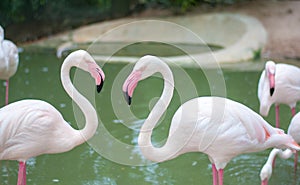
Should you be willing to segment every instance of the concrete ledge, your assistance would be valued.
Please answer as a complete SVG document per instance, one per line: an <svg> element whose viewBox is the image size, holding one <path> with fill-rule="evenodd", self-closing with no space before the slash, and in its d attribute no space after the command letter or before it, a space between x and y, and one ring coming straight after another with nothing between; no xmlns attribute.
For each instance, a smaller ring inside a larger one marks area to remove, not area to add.
<svg viewBox="0 0 300 185"><path fill-rule="evenodd" d="M59 47L60 52L75 44L91 43L88 50L92 52L94 57L98 60L108 61L129 62L135 62L139 57L128 57L106 55L108 56L99 55L96 48L93 48L93 44L98 43L116 42L121 43L125 46L131 43L146 41L150 41L161 42L171 44L200 44L204 45L209 44L216 45L224 48L216 51L210 51L204 53L165 57L167 61L174 62L180 65L190 67L202 65L210 65L226 63L231 63L249 60L253 58L256 52L262 49L266 42L267 34L261 23L256 19L252 17L239 14L223 13L221 14L214 14L182 16L162 18L146 19L148 20L131 18L127 19L121 19L92 25L75 30L72 35L71 43L64 44ZM116 51L121 48L114 48Z"/></svg>

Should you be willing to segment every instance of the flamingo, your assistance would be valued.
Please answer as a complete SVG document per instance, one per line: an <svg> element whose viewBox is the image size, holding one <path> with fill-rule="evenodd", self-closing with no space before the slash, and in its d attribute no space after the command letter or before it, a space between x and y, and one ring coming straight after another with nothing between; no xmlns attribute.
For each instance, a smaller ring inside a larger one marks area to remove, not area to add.
<svg viewBox="0 0 300 185"><path fill-rule="evenodd" d="M9 78L15 74L17 70L18 64L19 62L18 49L14 43L8 40L4 40L4 31L2 27L0 25L0 79L5 80L6 80L6 88L5 103L7 106L8 102L9 82Z"/></svg>
<svg viewBox="0 0 300 185"><path fill-rule="evenodd" d="M0 109L0 160L19 160L18 185L26 185L26 160L30 158L43 154L62 153L70 150L86 141L92 137L97 129L98 123L97 113L91 103L75 89L70 79L69 74L71 68L76 67L90 73L95 80L97 87L97 91L100 92L105 77L103 72L90 55L85 50L79 50L70 54L64 61L61 68L61 81L64 88L67 93L81 109L85 117L86 122L85 127L81 130L74 130L63 118L59 111L50 104L41 100L26 99L11 103Z"/></svg>
<svg viewBox="0 0 300 185"><path fill-rule="evenodd" d="M156 72L160 72L164 80L164 88L161 96L149 114L141 128L138 138L138 144L143 155L148 159L155 162L161 162L173 159L182 154L189 152L201 152L207 154L212 165L213 179L213 185L223 185L223 170L229 161L234 157L241 154L261 151L271 147L286 148L290 148L293 150L300 150L299 145L293 140L291 136L285 134L279 129L274 128L270 125L259 115L247 107L237 102L221 97L200 97L192 99L181 105L173 116L168 137L165 143L162 147L154 147L151 141L152 131L167 108L173 96L174 85L174 81L172 73L168 65L156 56L146 55L138 60L131 73L127 78L122 87L127 103L130 105L132 101L132 96L138 82L149 77Z"/></svg>
<svg viewBox="0 0 300 185"><path fill-rule="evenodd" d="M287 149L283 151L279 149L273 149L270 153L267 161L263 167L262 168L260 173L261 183L263 185L267 185L270 178L272 174L272 164L274 164L275 160L275 158L278 154L278 156L283 159L287 159L291 157L293 153L295 153L294 164L294 169L296 172L298 160L298 155L297 151L296 153L289 149ZM288 134L292 136L294 140L298 143L300 143L300 113L297 113L292 119L288 129Z"/></svg>
<svg viewBox="0 0 300 185"><path fill-rule="evenodd" d="M278 128L280 127L279 110L279 104L287 104L291 108L292 116L294 116L296 111L295 108L296 104L300 99L300 68L292 65L284 64L276 64L272 61L266 61L265 68L260 77L258 87L258 96L260 103L260 115L267 116L270 108L272 104L275 104L276 122L276 127Z"/></svg>

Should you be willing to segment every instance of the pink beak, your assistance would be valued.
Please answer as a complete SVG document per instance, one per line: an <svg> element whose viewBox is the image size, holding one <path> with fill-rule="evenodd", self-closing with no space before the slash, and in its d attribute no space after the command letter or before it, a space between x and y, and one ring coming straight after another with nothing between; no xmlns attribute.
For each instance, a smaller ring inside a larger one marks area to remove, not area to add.
<svg viewBox="0 0 300 185"><path fill-rule="evenodd" d="M266 180L261 181L261 185L268 185L268 179L264 179Z"/></svg>
<svg viewBox="0 0 300 185"><path fill-rule="evenodd" d="M127 78L124 83L122 89L126 100L129 105L131 104L131 101L134 90L136 88L137 84L140 79L141 75L141 72L139 71L133 71Z"/></svg>
<svg viewBox="0 0 300 185"><path fill-rule="evenodd" d="M272 96L275 90L275 75L273 74L269 74L268 79L269 77L270 91L270 96Z"/></svg>

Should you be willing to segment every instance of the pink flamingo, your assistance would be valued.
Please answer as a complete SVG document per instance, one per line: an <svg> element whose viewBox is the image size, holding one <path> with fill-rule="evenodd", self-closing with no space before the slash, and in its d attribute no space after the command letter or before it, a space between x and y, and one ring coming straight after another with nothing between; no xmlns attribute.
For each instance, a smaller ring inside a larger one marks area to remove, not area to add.
<svg viewBox="0 0 300 185"><path fill-rule="evenodd" d="M9 78L15 74L17 70L18 64L19 62L18 49L14 43L8 40L4 40L4 31L2 27L0 25L0 79L5 80L6 80L6 90L5 103L7 106L8 102L9 80Z"/></svg>
<svg viewBox="0 0 300 185"><path fill-rule="evenodd" d="M265 164L262 168L260 173L261 183L263 185L267 185L270 178L272 174L272 167L275 161L275 159L277 155L281 158L283 159L287 159L291 157L294 152L295 154L294 163L294 167L295 173L297 169L298 157L298 153L297 151L295 152L289 149L287 149L283 151L279 149L273 149L270 153L267 161ZM292 136L297 143L300 143L300 113L297 113L292 119L288 129L288 134Z"/></svg>
<svg viewBox="0 0 300 185"><path fill-rule="evenodd" d="M291 136L284 134L281 130L274 128L270 125L259 115L247 107L237 102L221 97L200 97L190 100L179 107L172 119L168 138L165 144L159 148L153 146L151 140L152 131L159 120L167 108L173 96L174 84L173 76L171 71L167 64L157 57L147 55L138 60L133 69L133 70L124 83L122 89L129 105L131 104L132 96L138 82L148 77L157 72L161 73L164 80L164 88L162 94L145 121L140 131L138 141L142 154L148 159L155 162L160 162L172 159L186 152L202 152L207 154L212 164L213 180L214 185L223 185L223 170L229 161L234 157L241 154L261 151L271 147L286 148L290 148L294 150L299 150L300 146L293 140Z"/></svg>
<svg viewBox="0 0 300 185"><path fill-rule="evenodd" d="M59 153L68 151L86 141L94 135L98 125L98 120L96 111L89 101L78 92L74 87L69 76L70 69L74 66L90 73L95 80L97 87L97 91L100 92L105 77L103 72L90 55L85 51L79 50L70 54L64 61L61 68L61 82L68 95L73 99L80 108L85 116L86 123L84 128L81 130L74 130L63 118L59 111L50 104L41 100L23 100L12 103L0 109L0 160L18 160L19 162L18 185L26 185L26 160L32 157L44 154Z"/></svg>
<svg viewBox="0 0 300 185"><path fill-rule="evenodd" d="M292 116L294 116L296 111L295 110L296 103L300 100L300 69L296 66L285 64L276 64L272 61L268 61L265 65L265 70L263 71L259 80L258 89L258 96L260 103L260 114L267 117L271 105L275 103L276 123L276 127L278 128L280 127L279 110L279 104L287 104L291 108Z"/></svg>

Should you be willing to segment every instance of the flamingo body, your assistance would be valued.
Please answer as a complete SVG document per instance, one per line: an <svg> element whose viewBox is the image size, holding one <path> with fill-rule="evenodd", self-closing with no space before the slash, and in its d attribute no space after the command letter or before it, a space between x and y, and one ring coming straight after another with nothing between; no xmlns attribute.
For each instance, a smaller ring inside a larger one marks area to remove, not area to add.
<svg viewBox="0 0 300 185"><path fill-rule="evenodd" d="M0 134L1 138L0 143L0 160L12 160L25 161L29 158L43 154L58 153L70 150L77 144L72 137L79 138L80 134L78 130L74 130L63 118L59 111L50 104L40 100L22 100L10 104L0 109ZM73 136L68 139L66 136Z"/></svg>
<svg viewBox="0 0 300 185"><path fill-rule="evenodd" d="M294 140L298 143L300 143L300 113L297 113L292 119L288 129L288 134L292 136Z"/></svg>
<svg viewBox="0 0 300 185"><path fill-rule="evenodd" d="M98 124L98 120L96 111L89 101L78 92L73 86L69 76L70 69L73 67L77 67L87 72L89 72L94 79L97 86L97 91L100 92L103 82L105 76L103 72L90 55L85 51L79 50L72 53L65 59L61 69L61 81L63 86L67 93L79 107L85 116L86 123L84 128L80 130L73 129L63 118L59 111L50 104L41 100L34 100L30 99L26 100L21 100L7 105L0 109L0 160L19 160L19 166L18 185L26 185L26 160L30 158L43 154L59 153L71 150L74 147L86 141L92 137L96 131Z"/></svg>
<svg viewBox="0 0 300 185"><path fill-rule="evenodd" d="M270 125L259 115L245 106L237 102L221 97L199 97L188 101L179 107L172 120L168 138L166 142L161 148L157 148L152 145L151 139L152 131L162 115L166 110L173 96L174 82L171 70L163 61L156 57L152 56L143 56L136 64L133 70L124 83L123 88L126 99L130 105L133 92L138 82L148 77L157 72L161 73L165 82L164 89L160 98L153 108L142 126L139 136L138 141L142 154L148 159L156 162L160 162L172 159L183 153L192 152L202 152L207 154L213 166L214 185L217 185L216 178L218 175L218 183L223 185L223 170L228 162L234 157L240 154L261 151L271 147L288 148L299 150L299 146L294 141L291 136L284 134L281 130L274 128ZM218 172L217 176L214 171Z"/></svg>
<svg viewBox="0 0 300 185"><path fill-rule="evenodd" d="M230 160L237 155L242 154L261 151L271 147L277 147L282 148L284 142L279 140L284 138L285 142L292 141L290 137L286 137L286 135L280 134L282 131L272 127L259 115L244 105L234 101L220 97L200 97L189 101L180 106L174 115L171 125L169 135L170 139L174 139L189 135L189 140L178 153L179 154L194 151L206 153L210 158L211 162L215 164L217 169L223 169ZM222 118L218 118L214 117L215 111L212 106L224 106L224 110L220 110L222 114ZM184 133L178 132L184 130ZM215 118L222 120L214 120ZM191 136L190 133L194 133Z"/></svg>

